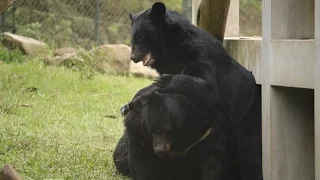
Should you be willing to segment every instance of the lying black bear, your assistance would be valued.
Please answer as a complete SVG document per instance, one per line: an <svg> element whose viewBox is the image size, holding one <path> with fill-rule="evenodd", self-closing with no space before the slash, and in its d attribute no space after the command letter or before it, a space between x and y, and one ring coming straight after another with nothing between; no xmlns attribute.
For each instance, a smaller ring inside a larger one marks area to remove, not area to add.
<svg viewBox="0 0 320 180"><path fill-rule="evenodd" d="M128 136L127 131L126 129L123 135L120 139L114 151L113 156L113 160L116 167L119 172L124 175L129 176L130 174L130 169L128 159ZM158 87L154 85L151 85L142 89L137 92L133 99L133 101L137 99L136 98L144 94L147 94L147 92L151 92L158 88ZM129 111L123 109L125 108L121 108L121 112L123 116L124 115L128 113ZM140 116L136 116L135 118L132 119L139 119L140 122L141 115Z"/></svg>
<svg viewBox="0 0 320 180"><path fill-rule="evenodd" d="M130 14L132 22L132 52L131 59L135 62L143 61L143 64L157 70L161 75L159 81L156 85L160 87L157 91L160 93L177 93L187 97L191 102L200 103L196 100L200 99L205 94L209 94L211 100L221 108L223 116L213 113L211 119L212 121L223 122L227 123L228 127L225 131L218 131L221 133L216 137L226 137L228 160L219 162L218 164L227 164L227 171L220 171L221 167L216 165L217 160L208 156L206 164L209 174L205 175L199 179L231 179L262 180L261 123L261 107L260 92L256 85L253 75L230 56L225 50L221 43L210 34L194 26L184 17L175 12L167 10L163 3L155 3L151 9L146 10L134 15ZM130 134L129 136L122 139L130 138ZM216 111L213 107L211 111Z"/></svg>
<svg viewBox="0 0 320 180"><path fill-rule="evenodd" d="M204 175L213 175L207 167L208 158L214 158L221 171L226 171L226 164L218 164L221 162L227 162L226 137L222 135L225 127L221 122L213 122L211 118L213 112L189 100L185 97L179 94L171 94L152 92L145 98L140 98L132 101L135 105L133 109L125 117L126 134L128 146L127 162L120 162L115 163L121 168L125 167L127 163L130 168L130 173L134 179L145 180L173 180L180 179L191 180L204 178Z"/></svg>

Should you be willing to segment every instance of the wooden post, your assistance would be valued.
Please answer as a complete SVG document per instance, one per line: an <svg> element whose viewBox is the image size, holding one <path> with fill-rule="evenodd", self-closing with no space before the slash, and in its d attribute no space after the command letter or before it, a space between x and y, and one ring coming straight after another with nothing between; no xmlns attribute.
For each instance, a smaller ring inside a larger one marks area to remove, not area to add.
<svg viewBox="0 0 320 180"><path fill-rule="evenodd" d="M11 6L15 1L16 0L0 0L0 14L2 12Z"/></svg>
<svg viewBox="0 0 320 180"><path fill-rule="evenodd" d="M201 0L197 14L197 26L209 32L219 40L222 42L224 38L224 34L226 29L226 25L228 14L230 4L230 0Z"/></svg>

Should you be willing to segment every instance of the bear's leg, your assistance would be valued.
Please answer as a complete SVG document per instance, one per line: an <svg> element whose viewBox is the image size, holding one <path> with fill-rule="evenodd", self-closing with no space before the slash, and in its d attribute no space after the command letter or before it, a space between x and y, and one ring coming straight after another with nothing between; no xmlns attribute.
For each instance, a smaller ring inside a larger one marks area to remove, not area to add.
<svg viewBox="0 0 320 180"><path fill-rule="evenodd" d="M157 161L154 156L152 147L150 144L150 148L146 147L146 144L143 144L141 140L143 139L142 135L133 134L128 132L128 158L131 175L134 180L157 180L158 178L155 173L157 171L156 167L157 165Z"/></svg>
<svg viewBox="0 0 320 180"><path fill-rule="evenodd" d="M251 180L262 180L262 151L261 147L262 145L261 140L261 136L257 134L253 134L249 135L245 134L238 134L237 144L237 148L239 157L239 168L241 172L242 179Z"/></svg>
<svg viewBox="0 0 320 180"><path fill-rule="evenodd" d="M261 141L260 141L256 138L238 138L238 148L239 157L236 159L239 159L239 166L238 168L240 169L241 179L250 180L261 180L263 179L262 170L262 162L261 145Z"/></svg>
<svg viewBox="0 0 320 180"><path fill-rule="evenodd" d="M189 99L194 102L199 102L199 99L207 99L211 100L210 104L215 104L216 99L217 101L218 91L217 93L218 88L216 88L214 84L216 84L212 79L208 80L202 78L185 75L177 75L163 74L165 75L161 75L158 79L156 79L154 84L160 88L158 91L160 93L175 93L180 94L185 96ZM204 102L204 104L207 104L209 102Z"/></svg>
<svg viewBox="0 0 320 180"><path fill-rule="evenodd" d="M128 159L128 138L126 130L123 135L120 139L114 151L113 155L113 159L116 169L117 167L118 172L126 176L129 176L130 174L130 169Z"/></svg>
<svg viewBox="0 0 320 180"><path fill-rule="evenodd" d="M240 167L238 168L241 169L242 179L251 180L263 180L262 169L262 130L261 123L262 119L261 114L261 93L258 87L257 90L254 103L246 116L241 121L238 127L237 132L237 149L240 162L239 163Z"/></svg>
<svg viewBox="0 0 320 180"><path fill-rule="evenodd" d="M223 180L225 172L224 162L223 162L215 156L216 157L206 157L208 158L204 161L203 162L201 168L202 168L201 175L201 180L213 180L211 179L219 180Z"/></svg>
<svg viewBox="0 0 320 180"><path fill-rule="evenodd" d="M217 125L220 126L215 128L214 129L206 141L207 142L205 148L204 146L203 151L201 154L200 164L201 170L201 180L226 180L225 177L225 173L227 172L228 164L228 160L227 143L226 129L221 126Z"/></svg>

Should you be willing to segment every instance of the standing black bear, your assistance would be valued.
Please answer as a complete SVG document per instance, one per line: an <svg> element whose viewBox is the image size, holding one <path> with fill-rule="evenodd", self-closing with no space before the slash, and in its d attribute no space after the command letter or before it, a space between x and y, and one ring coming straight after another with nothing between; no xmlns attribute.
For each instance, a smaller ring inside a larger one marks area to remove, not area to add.
<svg viewBox="0 0 320 180"><path fill-rule="evenodd" d="M209 169L206 174L202 174L200 179L217 179L262 180L261 121L261 110L260 93L252 74L231 57L225 50L221 43L210 34L192 25L187 19L175 12L167 10L163 3L155 3L151 9L146 10L134 15L129 15L132 21L132 52L131 59L135 62L143 61L144 65L156 69L161 75L156 85L160 87L157 91L160 93L178 93L183 95L192 101L197 103L197 99L205 94L210 94L210 98L222 108L223 116L212 115L212 121L219 121L227 123L228 128L224 131L221 131L221 136L227 136L227 151L228 157L226 171L221 171L221 165L225 162L220 162L216 158L208 156L207 162L203 163L204 168ZM144 169L140 167L130 167L132 171L141 171L142 174ZM144 179L137 176L136 179Z"/></svg>

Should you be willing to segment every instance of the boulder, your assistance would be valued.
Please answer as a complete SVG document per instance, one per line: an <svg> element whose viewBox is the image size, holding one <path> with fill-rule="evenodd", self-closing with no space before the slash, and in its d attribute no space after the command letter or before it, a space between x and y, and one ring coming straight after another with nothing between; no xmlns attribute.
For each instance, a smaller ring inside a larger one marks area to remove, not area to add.
<svg viewBox="0 0 320 180"><path fill-rule="evenodd" d="M143 66L143 62L135 63L130 60L131 47L123 44L106 44L97 47L89 51L82 50L78 50L70 47L58 49L53 52L54 56L45 58L44 62L49 65L66 66L71 66L71 67L75 64L83 63L93 67L101 73L114 74L131 74L135 76L153 78L158 76L158 73L154 70L148 67ZM90 62L85 63L89 60Z"/></svg>
<svg viewBox="0 0 320 180"><path fill-rule="evenodd" d="M73 62L78 57L77 53L67 53L65 54L64 54L60 56L48 57L44 58L44 63L47 65L54 65L56 66L67 65L71 64L68 62Z"/></svg>
<svg viewBox="0 0 320 180"><path fill-rule="evenodd" d="M71 53L72 54L77 53L78 51L77 49L70 47L65 47L67 48L62 48L54 50L53 53L54 56L63 56L63 55Z"/></svg>
<svg viewBox="0 0 320 180"><path fill-rule="evenodd" d="M135 75L133 76L144 77L153 78L159 76L159 74L154 70L148 67L145 66L144 67L142 62L136 63L135 63L132 61L131 60L130 67L130 74Z"/></svg>
<svg viewBox="0 0 320 180"><path fill-rule="evenodd" d="M97 47L90 51L94 54L93 55L97 62L96 67L97 70L102 73L121 74L125 74L129 73L130 65L130 58L131 48L128 46L124 44L106 44Z"/></svg>
<svg viewBox="0 0 320 180"><path fill-rule="evenodd" d="M62 48L54 50L53 52L53 56L49 56L45 58L44 59L44 63L48 65L52 65L59 66L63 65L66 66L70 66L70 64L72 64L76 61L80 61L84 60L80 57L84 54L87 54L88 52L82 49L76 49L72 47L65 47L67 48Z"/></svg>
<svg viewBox="0 0 320 180"><path fill-rule="evenodd" d="M18 174L13 168L10 164L5 164L1 170L0 171L0 179L3 180L20 180L22 179Z"/></svg>
<svg viewBox="0 0 320 180"><path fill-rule="evenodd" d="M50 54L50 50L49 46L46 43L27 37L6 32L2 34L3 38L2 43L7 47L10 49L14 49L17 48L23 52L25 54L29 55L33 55L37 56L44 57L48 56Z"/></svg>

